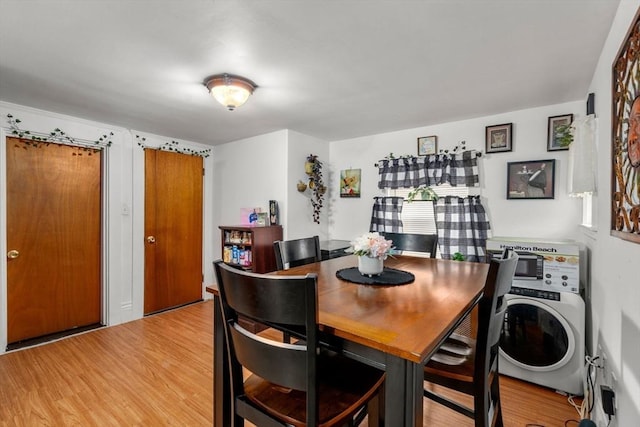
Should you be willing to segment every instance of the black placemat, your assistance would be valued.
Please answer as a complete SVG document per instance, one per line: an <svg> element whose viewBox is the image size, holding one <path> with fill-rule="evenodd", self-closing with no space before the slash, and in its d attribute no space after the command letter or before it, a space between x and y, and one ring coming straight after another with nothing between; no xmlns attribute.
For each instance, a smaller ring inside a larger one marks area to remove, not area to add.
<svg viewBox="0 0 640 427"><path fill-rule="evenodd" d="M381 285L392 286L408 284L414 281L415 277L412 273L396 269L385 267L380 275L374 276L365 276L360 273L357 267L352 267L339 270L335 273L338 278L354 283L369 285Z"/></svg>

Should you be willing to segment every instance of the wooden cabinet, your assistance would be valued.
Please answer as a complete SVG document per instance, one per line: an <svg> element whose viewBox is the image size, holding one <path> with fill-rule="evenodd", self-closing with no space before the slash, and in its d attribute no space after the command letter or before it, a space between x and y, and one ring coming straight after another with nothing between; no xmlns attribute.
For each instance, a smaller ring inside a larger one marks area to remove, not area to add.
<svg viewBox="0 0 640 427"><path fill-rule="evenodd" d="M282 226L278 225L270 226L253 226L242 225L238 226L220 226L222 247L222 258L224 262L257 273L265 273L277 270L273 246L273 242L277 240L282 240Z"/></svg>
<svg viewBox="0 0 640 427"><path fill-rule="evenodd" d="M222 258L225 263L256 273L267 273L277 270L273 245L274 241L283 239L282 226L278 225L272 226L251 226L241 225L239 226L220 226L222 247ZM238 320L242 326L251 332L256 333L266 329L266 326L249 319L242 318Z"/></svg>

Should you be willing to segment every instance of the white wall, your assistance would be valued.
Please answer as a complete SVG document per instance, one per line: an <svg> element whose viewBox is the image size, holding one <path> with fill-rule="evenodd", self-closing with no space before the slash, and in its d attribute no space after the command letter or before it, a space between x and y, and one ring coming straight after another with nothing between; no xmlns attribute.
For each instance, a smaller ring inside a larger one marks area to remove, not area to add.
<svg viewBox="0 0 640 427"><path fill-rule="evenodd" d="M637 264L640 259L640 244L619 239L610 235L611 208L611 66L640 5L640 0L621 0L617 14L597 65L589 91L595 93L598 128L597 142L598 146L598 195L595 202L598 211L597 230L585 233L582 239L590 249L592 257L591 268L591 303L593 352L601 345L609 357L607 361L618 379L615 389L619 414L610 425L623 427L637 425L640 418L640 281ZM604 417L600 411L597 403L595 414L601 425L606 425Z"/></svg>
<svg viewBox="0 0 640 427"><path fill-rule="evenodd" d="M214 147L213 182L213 192L215 199L212 221L214 229L214 259L221 259L221 237L218 225L239 225L241 221L241 208L261 207L264 212L269 212L268 200L275 200L279 203L280 217L280 224L285 225L287 220L286 186L287 174L287 144L288 132L284 130L246 139ZM205 271L213 273L212 263L205 265Z"/></svg>
<svg viewBox="0 0 640 427"><path fill-rule="evenodd" d="M465 141L467 149L485 151L485 127L498 124L513 123L513 152L484 154L479 160L480 168L480 187L471 189L472 194L481 194L485 206L489 213L493 236L513 236L545 239L576 238L581 215L581 200L567 197L567 151L547 152L547 117L572 113L576 117L585 114L585 102L575 102L518 111L497 115L340 141L331 142L331 168L333 172L331 183L330 234L332 238L350 240L369 229L373 197L384 194L377 187L378 171L374 164L391 153L396 156L417 154L417 137L432 135L438 136L438 149L451 149ZM538 160L556 159L555 186L555 198L539 200L506 200L507 163L514 161ZM351 168L362 168L361 199L338 198L339 170Z"/></svg>
<svg viewBox="0 0 640 427"><path fill-rule="evenodd" d="M309 189L304 193L299 193L296 188L296 183L307 178L304 172L304 163L308 154L316 154L326 164L329 158L329 148L327 143L319 139L289 130L283 130L268 134L232 142L214 147L214 191L216 202L213 219L216 227L220 225L236 225L240 223L240 208L260 207L268 212L268 200L277 200L279 209L279 222L283 227L283 239L293 239L317 234L323 239L328 236L327 217L327 207L323 208L320 225L313 223ZM220 233L215 236L215 256L220 257Z"/></svg>

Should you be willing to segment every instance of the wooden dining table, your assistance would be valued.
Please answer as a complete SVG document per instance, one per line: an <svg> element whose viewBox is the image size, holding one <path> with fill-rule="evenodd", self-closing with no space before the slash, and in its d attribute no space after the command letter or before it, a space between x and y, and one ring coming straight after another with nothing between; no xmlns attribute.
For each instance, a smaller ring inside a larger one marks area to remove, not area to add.
<svg viewBox="0 0 640 427"><path fill-rule="evenodd" d="M386 267L413 273L415 279L411 283L400 285L362 285L343 280L336 276L336 271L357 266L357 256L350 255L272 273L279 275L303 275L314 272L318 277L318 319L320 331L328 343L348 356L385 370L384 417L385 425L394 427L407 426L423 426L423 366L446 338L473 308L481 297L488 271L488 264L405 256L395 256L384 261ZM207 287L215 298L214 321L214 426L227 427L231 425L228 361L218 291L213 287Z"/></svg>

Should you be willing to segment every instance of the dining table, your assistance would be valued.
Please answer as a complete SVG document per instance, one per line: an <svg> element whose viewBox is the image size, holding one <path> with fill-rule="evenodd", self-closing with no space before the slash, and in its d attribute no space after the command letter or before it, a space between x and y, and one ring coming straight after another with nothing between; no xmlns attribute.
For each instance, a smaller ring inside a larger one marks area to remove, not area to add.
<svg viewBox="0 0 640 427"><path fill-rule="evenodd" d="M412 278L403 284L360 284L344 279L348 270L352 271L358 264L357 256L349 255L267 274L304 276L311 273L317 275L318 309L318 324L323 339L333 348L347 356L384 370L386 374L384 398L384 425L395 427L423 426L423 367L443 342L472 310L482 295L489 268L489 264L397 255L384 260L385 272L399 272ZM212 293L215 301L214 314L214 426L227 427L232 423L228 363L222 314L216 287L211 286L206 289Z"/></svg>

